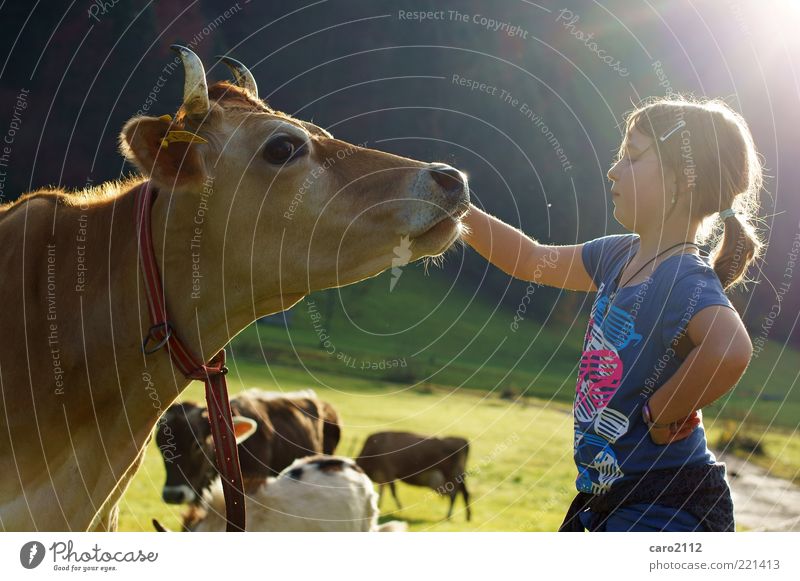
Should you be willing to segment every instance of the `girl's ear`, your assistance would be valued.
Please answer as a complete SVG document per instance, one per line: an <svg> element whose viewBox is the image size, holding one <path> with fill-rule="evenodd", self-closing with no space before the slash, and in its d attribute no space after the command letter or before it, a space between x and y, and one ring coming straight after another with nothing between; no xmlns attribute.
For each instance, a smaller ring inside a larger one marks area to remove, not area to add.
<svg viewBox="0 0 800 581"><path fill-rule="evenodd" d="M135 163L141 172L149 177L158 188L168 191L197 192L201 190L206 176L204 161L199 148L204 146L205 140L188 132L178 130L166 116L159 118L140 116L129 120L125 125L120 136L120 150L125 157Z"/></svg>

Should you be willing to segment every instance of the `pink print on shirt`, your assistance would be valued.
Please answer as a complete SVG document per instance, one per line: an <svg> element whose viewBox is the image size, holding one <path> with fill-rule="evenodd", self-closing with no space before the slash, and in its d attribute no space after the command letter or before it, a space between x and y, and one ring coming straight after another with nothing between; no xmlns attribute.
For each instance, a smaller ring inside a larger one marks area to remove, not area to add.
<svg viewBox="0 0 800 581"><path fill-rule="evenodd" d="M574 409L576 417L579 421L586 423L592 421L601 408L605 408L621 384L623 364L615 348L604 340L602 331L590 321L590 340L581 357Z"/></svg>

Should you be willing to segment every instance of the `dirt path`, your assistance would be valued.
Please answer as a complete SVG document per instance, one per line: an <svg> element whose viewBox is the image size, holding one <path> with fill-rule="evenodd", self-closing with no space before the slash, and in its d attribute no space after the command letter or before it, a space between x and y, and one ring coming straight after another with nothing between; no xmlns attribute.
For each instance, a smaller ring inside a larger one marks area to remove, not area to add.
<svg viewBox="0 0 800 581"><path fill-rule="evenodd" d="M726 463L728 478L731 487L737 525L742 525L750 531L800 531L800 487L787 480L771 476L762 468L730 454L715 453L718 461Z"/></svg>

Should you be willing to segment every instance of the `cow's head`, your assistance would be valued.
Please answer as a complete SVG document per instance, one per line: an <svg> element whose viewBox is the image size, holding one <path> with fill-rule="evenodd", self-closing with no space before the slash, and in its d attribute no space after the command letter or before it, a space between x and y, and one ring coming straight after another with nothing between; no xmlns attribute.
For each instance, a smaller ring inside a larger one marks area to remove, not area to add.
<svg viewBox="0 0 800 581"><path fill-rule="evenodd" d="M208 417L207 409L190 402L171 405L159 421L156 436L156 442L164 462L166 473L166 479L162 492L162 497L165 502L173 504L192 502L201 496L203 491L209 486L217 474L214 462L214 450ZM244 442L257 428L255 420L240 416L233 416L233 424L237 443Z"/></svg>
<svg viewBox="0 0 800 581"><path fill-rule="evenodd" d="M468 208L469 198L466 176L448 165L413 160L341 141L322 128L273 109L260 100L253 75L238 61L222 59L235 73L237 84L219 82L208 88L200 59L187 48L175 47L181 55L186 75L183 104L175 118L135 117L127 123L121 135L122 150L159 189L175 199L172 211L190 214L174 218L185 223L191 235L196 226L198 247L208 268L224 268L227 299L239 299L261 315L264 298L290 297L292 303L313 290L349 284L377 274L403 259L410 261L443 253L460 236L460 220Z"/></svg>

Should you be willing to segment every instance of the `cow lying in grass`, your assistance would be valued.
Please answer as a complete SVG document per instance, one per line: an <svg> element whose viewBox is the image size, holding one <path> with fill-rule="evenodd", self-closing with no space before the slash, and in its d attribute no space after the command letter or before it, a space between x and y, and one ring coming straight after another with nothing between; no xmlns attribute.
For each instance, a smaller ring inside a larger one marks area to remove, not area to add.
<svg viewBox="0 0 800 581"><path fill-rule="evenodd" d="M297 460L275 478L270 477L246 494L245 501L247 516L246 531L318 532L397 532L406 530L406 524L399 521L391 521L382 525L378 524L378 496L371 481L351 458L319 455ZM182 529L189 532L220 532L225 530L225 506L219 479L204 494L201 504L191 506L184 516ZM167 531L155 518L153 524L157 531Z"/></svg>
<svg viewBox="0 0 800 581"><path fill-rule="evenodd" d="M469 504L469 494L465 483L466 473L466 465L469 448L467 440L457 437L439 438L406 432L390 432L375 433L368 437L356 462L380 488L380 500L382 500L385 485L389 485L393 497L398 507L402 508L396 492L395 482L399 480L412 485L427 487L442 495L449 496L450 501L447 519L451 518L456 498L460 492L465 502L467 520L471 520L471 510Z"/></svg>
<svg viewBox="0 0 800 581"><path fill-rule="evenodd" d="M340 437L340 428L338 414L332 405L319 399L312 389L288 393L270 392L254 388L240 393L230 401L232 414L255 421L255 433L238 445L243 481L260 480L278 474L296 459L320 453L333 454ZM198 499L204 489L209 487L217 474L207 409L192 402L171 405L159 422L156 440L166 471L166 479L162 492L163 501L173 504L191 503Z"/></svg>

